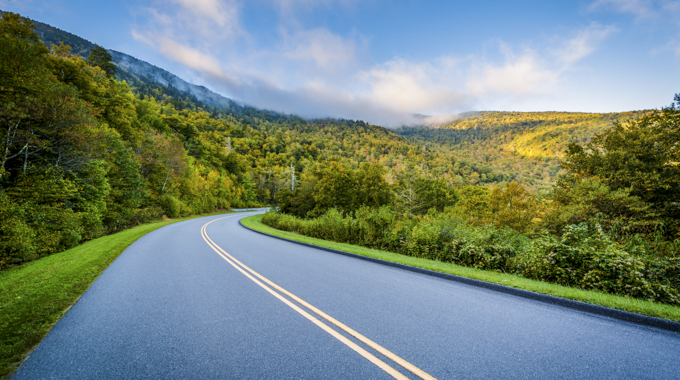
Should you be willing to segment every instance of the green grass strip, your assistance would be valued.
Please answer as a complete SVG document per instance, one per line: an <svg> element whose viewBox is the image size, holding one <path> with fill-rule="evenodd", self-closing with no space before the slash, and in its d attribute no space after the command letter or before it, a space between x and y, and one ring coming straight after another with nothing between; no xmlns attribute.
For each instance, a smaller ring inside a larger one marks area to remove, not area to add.
<svg viewBox="0 0 680 380"><path fill-rule="evenodd" d="M92 240L71 249L58 253L0 272L0 378L8 378L18 367L23 360L40 342L52 327L90 286L99 275L129 246L144 235L169 224L207 215L200 215L182 219L158 222L143 225L111 235Z"/></svg>
<svg viewBox="0 0 680 380"><path fill-rule="evenodd" d="M343 243L339 243L306 236L291 232L278 230L261 223L263 215L256 215L240 220L245 226L268 234L284 238L382 260L454 275L506 286L583 302L606 307L674 321L680 322L680 307L627 297L563 286L525 278L520 276L465 267L450 263L446 263L428 259L415 257Z"/></svg>

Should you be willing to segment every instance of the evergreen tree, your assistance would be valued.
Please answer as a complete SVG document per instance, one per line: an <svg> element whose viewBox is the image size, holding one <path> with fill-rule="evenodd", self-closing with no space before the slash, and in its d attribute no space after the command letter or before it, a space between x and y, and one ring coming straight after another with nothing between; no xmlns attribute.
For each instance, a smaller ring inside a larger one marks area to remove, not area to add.
<svg viewBox="0 0 680 380"><path fill-rule="evenodd" d="M113 78L116 74L117 70L117 66L113 61L111 54L107 50L97 44L94 48L90 49L90 54L85 61L92 66L97 66L104 70L109 78Z"/></svg>

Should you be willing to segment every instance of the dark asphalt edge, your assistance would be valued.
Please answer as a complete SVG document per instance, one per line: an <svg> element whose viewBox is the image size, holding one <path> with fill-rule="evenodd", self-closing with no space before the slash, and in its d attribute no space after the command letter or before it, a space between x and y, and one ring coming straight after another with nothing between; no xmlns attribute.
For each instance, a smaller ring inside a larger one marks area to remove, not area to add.
<svg viewBox="0 0 680 380"><path fill-rule="evenodd" d="M564 307L642 325L676 332L680 332L680 323L663 319L610 308L587 303L510 287L506 286L435 271L392 262L333 249L293 240L265 233L243 225L241 218L238 223L243 227L251 231L267 236L305 246L381 264L431 276L517 296Z"/></svg>

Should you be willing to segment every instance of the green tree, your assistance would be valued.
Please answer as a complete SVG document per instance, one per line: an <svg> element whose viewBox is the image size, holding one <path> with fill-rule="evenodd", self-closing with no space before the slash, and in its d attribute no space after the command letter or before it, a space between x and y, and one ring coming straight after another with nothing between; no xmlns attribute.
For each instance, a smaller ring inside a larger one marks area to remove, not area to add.
<svg viewBox="0 0 680 380"><path fill-rule="evenodd" d="M673 105L651 114L625 123L615 122L613 126L599 134L587 145L570 144L562 165L567 171L559 180L554 191L557 195L568 192L582 182L591 179L597 179L614 192L624 191L650 206L647 213L635 217L646 221L657 220L665 226L667 235L676 237L680 236L680 152L680 110ZM609 209L617 211L618 207L598 207L605 217L615 216Z"/></svg>
<svg viewBox="0 0 680 380"><path fill-rule="evenodd" d="M316 193L313 197L317 203L314 214L318 216L324 213L329 209L334 208L345 214L354 210L354 193L356 189L356 183L352 171L340 163L334 161L328 166L320 171L318 183L315 189Z"/></svg>
<svg viewBox="0 0 680 380"><path fill-rule="evenodd" d="M43 108L41 96L51 84L48 77L49 73L45 64L45 58L49 52L45 46L41 43L38 36L33 30L33 25L31 21L16 14L7 12L3 14L0 20L0 152L0 180L6 178L8 172L7 163L13 159L18 159L27 152L30 135L26 130L25 124L31 120L36 113L41 113Z"/></svg>
<svg viewBox="0 0 680 380"><path fill-rule="evenodd" d="M255 189L255 185L250 174L251 173L245 173L242 178L242 184L244 189L243 194L243 199L246 203L246 206L248 206L255 203L256 196Z"/></svg>
<svg viewBox="0 0 680 380"><path fill-rule="evenodd" d="M109 167L107 174L107 180L111 188L105 199L107 205L104 217L104 224L109 232L116 232L135 225L143 221L141 210L148 197L148 190L140 171L141 165L131 148L126 148L120 139L111 138L111 151L107 160Z"/></svg>
<svg viewBox="0 0 680 380"><path fill-rule="evenodd" d="M315 199L315 191L319 174L315 167L309 166L301 174L301 183L296 187L293 193L288 187L284 187L276 194L276 199L279 204L278 207L281 212L304 218L306 218L310 212L316 208L317 202Z"/></svg>
<svg viewBox="0 0 680 380"><path fill-rule="evenodd" d="M90 53L86 60L88 64L99 67L106 72L106 74L109 78L113 78L117 71L117 66L113 61L112 57L108 51L102 47L97 44L94 48L90 49Z"/></svg>
<svg viewBox="0 0 680 380"><path fill-rule="evenodd" d="M369 163L362 163L356 174L356 183L357 187L354 192L355 198L353 202L353 207L357 208L361 206L366 206L374 208L378 208L381 206L393 203L393 196L390 188L384 177L384 169L382 165Z"/></svg>
<svg viewBox="0 0 680 380"><path fill-rule="evenodd" d="M514 229L520 232L526 232L533 229L532 220L538 216L538 206L536 196L528 191L521 185L514 181L506 185L504 189L496 187L491 190L489 206L491 211L495 216L495 224L498 226L506 226Z"/></svg>
<svg viewBox="0 0 680 380"><path fill-rule="evenodd" d="M443 179L436 179L420 178L415 182L416 192L416 206L413 211L414 213L421 214L427 213L431 208L441 212L445 207L452 206L455 204L457 197L455 190L451 187L447 185Z"/></svg>
<svg viewBox="0 0 680 380"><path fill-rule="evenodd" d="M466 220L477 225L493 223L493 216L490 207L490 191L488 187L474 186L466 186L460 190L458 202L456 204L456 211Z"/></svg>
<svg viewBox="0 0 680 380"><path fill-rule="evenodd" d="M7 191L10 198L17 200L18 206L25 210L25 222L35 232L36 252L37 256L44 256L70 248L78 244L82 239L83 231L79 214L70 207L76 200L78 196L78 189L76 184L60 175L59 171L51 169L49 170L34 170L29 173L20 175L15 185Z"/></svg>

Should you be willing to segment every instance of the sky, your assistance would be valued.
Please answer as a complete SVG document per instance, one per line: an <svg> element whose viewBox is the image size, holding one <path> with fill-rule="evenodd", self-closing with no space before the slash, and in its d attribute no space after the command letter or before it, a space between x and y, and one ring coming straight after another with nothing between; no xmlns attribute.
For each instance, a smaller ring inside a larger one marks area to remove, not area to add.
<svg viewBox="0 0 680 380"><path fill-rule="evenodd" d="M385 126L443 123L462 112L491 110L506 111L550 111L615 112L659 108L669 105L680 90L680 0L518 0L514 1L345 0L0 0L0 9L14 12L72 33L104 47L127 53L239 102L261 108L308 117L328 117L361 120Z"/></svg>

